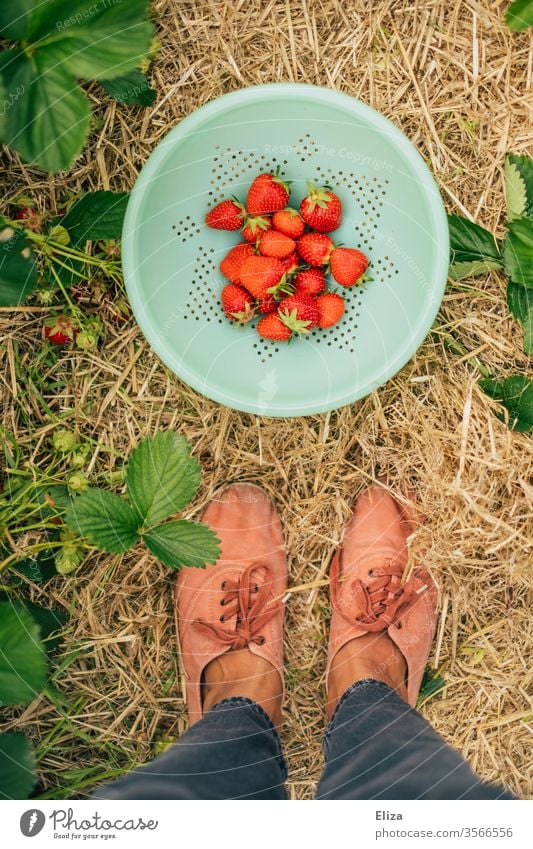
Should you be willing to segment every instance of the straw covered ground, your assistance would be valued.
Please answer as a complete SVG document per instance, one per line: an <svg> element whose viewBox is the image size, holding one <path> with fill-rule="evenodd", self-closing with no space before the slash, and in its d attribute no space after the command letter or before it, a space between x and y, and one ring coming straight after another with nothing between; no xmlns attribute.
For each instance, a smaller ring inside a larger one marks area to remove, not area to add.
<svg viewBox="0 0 533 849"><path fill-rule="evenodd" d="M204 468L202 487L189 515L196 517L217 487L232 479L260 482L275 498L282 513L290 559L291 581L286 647L288 693L283 738L290 765L289 792L298 799L311 797L322 766L323 679L328 627L327 565L355 495L380 471L388 475L394 492L405 479L413 484L428 519L413 541L440 586L441 612L431 663L445 678L446 688L424 705L423 712L445 738L459 748L485 779L497 779L522 796L531 796L531 591L533 482L531 437L510 432L495 416L492 404L476 385L475 355L495 374L526 373L519 328L505 309L505 279L494 274L448 287L435 332L396 378L367 399L330 414L278 421L230 411L198 395L173 376L150 351L133 319L122 329L110 324L97 354L66 350L55 367L67 384L45 400L56 414L71 408L71 423L96 444L88 470L93 476L113 469L141 437L171 427L187 435ZM6 154L8 198L24 190L49 210L65 189L130 188L147 156L171 126L209 99L244 86L271 81L303 81L354 94L385 114L411 138L437 178L448 209L470 216L501 236L504 216L502 169L505 151L525 152L530 142L532 55L528 34L513 34L502 24L506 2L391 0L369 3L358 0L235 0L159 0L154 4L162 49L151 70L158 97L153 109L127 108L103 98L96 85L90 90L101 120L84 154L68 174L48 178ZM169 572L143 551L122 556L91 555L74 578L57 577L45 589L45 596L72 612L64 644L64 668L53 682L71 703L62 713L43 695L7 725L25 731L39 748L42 790L52 797L67 791L86 796L97 781L149 758L187 726L177 662ZM1 312L3 421L31 460L39 454L52 426L20 383L40 336L41 310L30 306L11 313ZM450 351L450 336L467 349L465 356ZM33 430L21 425L31 411Z"/></svg>

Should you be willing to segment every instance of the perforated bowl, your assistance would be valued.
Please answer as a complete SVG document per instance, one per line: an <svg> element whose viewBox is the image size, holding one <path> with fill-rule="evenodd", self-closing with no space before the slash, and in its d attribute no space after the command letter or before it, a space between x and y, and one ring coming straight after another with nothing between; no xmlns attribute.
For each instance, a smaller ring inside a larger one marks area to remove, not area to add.
<svg viewBox="0 0 533 849"><path fill-rule="evenodd" d="M179 377L208 397L235 409L274 416L306 415L338 407L357 400L383 384L407 362L427 334L442 298L448 267L448 230L442 201L432 176L414 147L396 127L374 110L349 96L328 89L298 84L274 84L244 89L212 101L181 121L159 144L140 173L129 203L124 226L123 261L126 284L135 317L153 349ZM317 330L288 344L261 341L253 326L237 327L224 318L219 298L224 281L217 266L240 235L211 230L203 224L207 208L231 194L244 199L251 180L258 173L278 166L292 184L291 206L299 206L309 180L334 187L343 202L343 225L332 235L337 242L360 248L370 257L372 282L347 290L333 286L346 297L347 309L341 323L328 330Z"/></svg>

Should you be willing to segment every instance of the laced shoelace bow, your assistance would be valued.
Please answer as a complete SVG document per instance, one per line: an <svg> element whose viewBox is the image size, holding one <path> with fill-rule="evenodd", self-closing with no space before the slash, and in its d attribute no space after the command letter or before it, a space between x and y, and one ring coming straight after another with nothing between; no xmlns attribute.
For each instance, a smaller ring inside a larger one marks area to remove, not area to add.
<svg viewBox="0 0 533 849"><path fill-rule="evenodd" d="M213 623L198 619L194 624L209 635L214 636L223 643L235 649L243 649L251 643L262 645L266 640L261 632L265 625L278 613L282 606L281 602L269 603L265 586L261 586L253 576L260 567L264 572L264 583L267 587L272 579L272 573L269 567L263 564L252 564L245 568L239 579L234 581L224 580L221 585L221 590L224 594L220 602L222 610L220 621L227 622L235 616L235 630L229 630Z"/></svg>
<svg viewBox="0 0 533 849"><path fill-rule="evenodd" d="M421 593L427 590L426 584L416 589L414 579L410 579L403 585L401 581L402 566L392 560L387 566L374 567L370 572L372 579L368 584L364 585L360 579L355 578L350 581L350 585L356 605L356 621L359 626L369 632L376 632L387 629L391 624L401 628L399 620L413 607Z"/></svg>

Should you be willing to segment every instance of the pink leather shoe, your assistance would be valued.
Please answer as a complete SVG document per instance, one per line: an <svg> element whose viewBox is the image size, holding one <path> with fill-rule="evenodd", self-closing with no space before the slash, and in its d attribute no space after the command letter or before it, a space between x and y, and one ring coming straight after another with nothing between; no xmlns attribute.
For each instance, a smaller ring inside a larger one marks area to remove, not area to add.
<svg viewBox="0 0 533 849"><path fill-rule="evenodd" d="M422 678L434 635L437 618L437 589L428 572L422 568L415 568L406 582L402 579L408 559L407 539L417 525L414 512L406 510L381 486L373 485L360 495L346 529L343 543L334 556L330 568L330 591L333 610L331 620L326 681L334 657L341 648L353 639L365 634L385 631L404 656L407 667L406 681L408 703L415 706Z"/></svg>
<svg viewBox="0 0 533 849"><path fill-rule="evenodd" d="M185 567L179 572L176 587L176 612L182 662L186 678L186 689L190 723L196 722L203 717L201 686L203 671L213 659L233 649L246 648L270 662L279 672L283 681L283 635L284 605L282 600L287 587L288 571L279 516L273 503L259 487L249 484L234 484L219 492L204 512L202 519L215 531L221 542L221 554L218 562L203 569Z"/></svg>

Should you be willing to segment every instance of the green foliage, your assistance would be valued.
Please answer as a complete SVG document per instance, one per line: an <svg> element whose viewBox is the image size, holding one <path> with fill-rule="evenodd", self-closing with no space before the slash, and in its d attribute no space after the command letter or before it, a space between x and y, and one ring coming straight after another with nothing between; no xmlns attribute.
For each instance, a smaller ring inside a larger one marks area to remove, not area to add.
<svg viewBox="0 0 533 849"><path fill-rule="evenodd" d="M217 541L213 533L206 525L186 520L179 520L156 526L144 535L144 541L152 553L163 563L171 568L178 568L182 566L203 567L206 562L215 563L219 553Z"/></svg>
<svg viewBox="0 0 533 849"><path fill-rule="evenodd" d="M34 289L37 282L37 270L32 249L30 244L22 233L10 227L4 227L0 232L0 306L16 306L23 302Z"/></svg>
<svg viewBox="0 0 533 849"><path fill-rule="evenodd" d="M514 0L507 9L505 16L505 21L508 27L515 31L524 31L533 26L533 0Z"/></svg>
<svg viewBox="0 0 533 849"><path fill-rule="evenodd" d="M40 628L25 608L4 600L0 605L0 705L22 705L34 699L45 684L47 667L44 649L40 640Z"/></svg>
<svg viewBox="0 0 533 849"><path fill-rule="evenodd" d="M201 472L199 463L191 454L190 446L185 438L168 430L152 438L143 440L132 452L129 459L126 476L129 497L142 524L149 527L162 521L183 508L192 500L199 486Z"/></svg>
<svg viewBox="0 0 533 849"><path fill-rule="evenodd" d="M508 277L507 302L510 313L522 325L524 353L533 354L533 161L530 157L508 154L505 165L505 184L508 218L506 235L503 244L503 252L491 233L472 222L457 215L448 215L450 235L450 277L456 280L484 273L494 268L503 268ZM500 414L499 418L515 430L524 432L533 430L533 382L525 375L515 375L500 381L487 377L479 382L485 392L504 406L509 415Z"/></svg>
<svg viewBox="0 0 533 849"><path fill-rule="evenodd" d="M533 431L533 381L522 375L512 375L500 382L494 379L481 379L478 384L488 396L503 405L508 414L507 421L511 429L521 432L528 432ZM506 420L504 413L498 415L502 422Z"/></svg>
<svg viewBox="0 0 533 849"><path fill-rule="evenodd" d="M525 218L518 218L509 222L504 247L504 258L505 270L510 279L524 286L533 287L533 220Z"/></svg>
<svg viewBox="0 0 533 849"><path fill-rule="evenodd" d="M438 671L434 672L427 668L426 667L423 677L417 701L417 708L419 708L427 701L438 693L442 691L446 685L446 681Z"/></svg>
<svg viewBox="0 0 533 849"><path fill-rule="evenodd" d="M123 553L142 539L153 554L169 567L198 566L216 562L219 551L217 538L211 529L199 523L182 520L161 524L170 516L188 504L196 493L200 480L200 468L196 459L192 457L188 443L183 437L168 431L143 440L131 454L126 473L128 501L117 495L98 489L89 490L76 497L66 512L66 522L72 530L86 537L97 547L107 552Z"/></svg>
<svg viewBox="0 0 533 849"><path fill-rule="evenodd" d="M2 130L4 142L17 150L26 161L34 163L44 170L57 171L67 168L82 149L88 133L91 110L89 100L77 83L77 79L106 81L133 71L150 51L154 25L147 19L147 0L130 0L126 3L95 3L91 0L42 0L38 4L25 0L3 0L0 10L0 34L13 43L18 41L21 45L0 53L0 73L6 107Z"/></svg>
<svg viewBox="0 0 533 849"><path fill-rule="evenodd" d="M134 69L126 74L109 80L102 80L101 84L108 94L118 101L127 105L140 105L146 107L150 106L154 103L156 96L156 91L151 88L146 75L138 69Z"/></svg>
<svg viewBox="0 0 533 849"><path fill-rule="evenodd" d="M85 194L72 205L61 220L61 226L68 231L72 244L78 246L89 240L112 239L120 237L129 196L128 192L97 191Z"/></svg>
<svg viewBox="0 0 533 849"><path fill-rule="evenodd" d="M35 754L31 745L24 735L20 733L1 733L0 738L0 798L21 800L27 799L36 782L36 763Z"/></svg>

